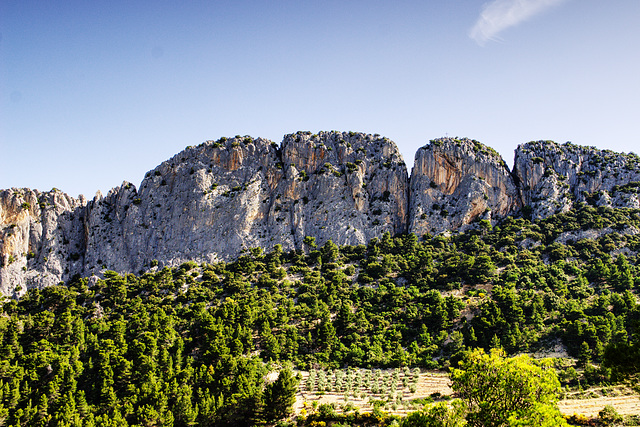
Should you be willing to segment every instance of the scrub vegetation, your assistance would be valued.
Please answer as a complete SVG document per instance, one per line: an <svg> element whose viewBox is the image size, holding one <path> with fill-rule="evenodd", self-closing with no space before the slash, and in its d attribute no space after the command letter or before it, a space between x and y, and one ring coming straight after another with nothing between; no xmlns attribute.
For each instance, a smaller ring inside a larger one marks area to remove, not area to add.
<svg viewBox="0 0 640 427"><path fill-rule="evenodd" d="M640 369L640 310L637 297L639 288L640 215L637 210L581 207L537 222L509 217L496 227L481 221L474 230L450 236L384 235L366 245L340 247L329 241L319 247L312 237L305 239L305 251L284 252L279 245L268 252L253 247L233 262L209 264L190 261L174 268L156 266L138 275L105 271L102 279L80 277L59 286L30 290L19 300L4 300L0 318L0 426L199 426L292 424L315 425L491 426L516 425L558 425L620 418L611 407L595 420L560 416L556 401L565 391L632 381ZM291 418L296 392L305 386L319 392L337 387L346 394L374 387L381 397L384 391L412 389L419 369L440 369L450 373L454 399L437 399L405 417L391 415L374 402L372 413L325 405ZM565 359L540 361L521 354L551 350L563 352ZM309 371L304 382L297 371Z"/></svg>

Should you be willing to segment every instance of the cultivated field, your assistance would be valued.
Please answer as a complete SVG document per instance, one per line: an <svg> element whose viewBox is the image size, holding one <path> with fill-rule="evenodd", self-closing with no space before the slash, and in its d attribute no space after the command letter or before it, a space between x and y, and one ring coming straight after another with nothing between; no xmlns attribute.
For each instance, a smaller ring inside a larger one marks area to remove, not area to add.
<svg viewBox="0 0 640 427"><path fill-rule="evenodd" d="M371 411L374 404L379 404L384 411L401 414L421 408L423 403L414 401L432 396L450 396L452 392L447 374L433 371L422 371L418 369L399 368L386 370L356 369L301 372L302 379L295 407L297 414L306 407L307 409L327 403L336 405L336 409L349 408L357 408L363 412Z"/></svg>
<svg viewBox="0 0 640 427"><path fill-rule="evenodd" d="M571 392L567 393L566 398L559 402L559 407L562 413L570 415L575 413L591 417L597 416L599 411L607 405L613 406L620 415L640 415L640 396L631 389L624 386L614 386L616 387L594 388L579 392Z"/></svg>
<svg viewBox="0 0 640 427"><path fill-rule="evenodd" d="M362 413L373 410L374 405L380 405L381 409L388 412L401 415L419 409L430 399L450 399L452 395L449 378L446 373L405 368L401 369L379 370L361 369L300 371L302 378L295 406L296 414L308 412L322 404L334 404L337 411L359 409ZM590 417L596 416L607 404L613 406L620 415L640 415L640 396L631 389L624 386L615 387L595 388L579 392L568 392L563 400L558 403L561 412L568 415L581 414Z"/></svg>

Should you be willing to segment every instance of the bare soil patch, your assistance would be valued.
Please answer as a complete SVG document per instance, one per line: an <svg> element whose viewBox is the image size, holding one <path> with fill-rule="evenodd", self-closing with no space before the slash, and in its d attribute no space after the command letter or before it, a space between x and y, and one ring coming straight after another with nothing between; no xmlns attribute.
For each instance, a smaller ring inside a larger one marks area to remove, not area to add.
<svg viewBox="0 0 640 427"><path fill-rule="evenodd" d="M309 413L322 404L334 404L338 412L351 409L357 409L362 412L372 412L375 401L382 406L383 410L394 414L403 415L422 408L425 399L452 399L451 383L447 373L436 371L397 369L382 370L350 369L346 370L324 371L324 381L319 381L319 371L311 371L316 380L309 381L310 371L300 371L302 379L294 408L296 415L304 412ZM560 411L565 415L579 414L589 417L595 417L607 405L612 405L620 415L640 415L640 396L627 386L616 386L589 389L581 392L569 392L558 404Z"/></svg>
<svg viewBox="0 0 640 427"><path fill-rule="evenodd" d="M590 417L595 417L606 405L610 405L621 415L640 415L640 396L631 389L624 386L614 386L616 387L592 388L584 391L568 393L566 397L558 403L559 408L562 413L567 415L580 414Z"/></svg>

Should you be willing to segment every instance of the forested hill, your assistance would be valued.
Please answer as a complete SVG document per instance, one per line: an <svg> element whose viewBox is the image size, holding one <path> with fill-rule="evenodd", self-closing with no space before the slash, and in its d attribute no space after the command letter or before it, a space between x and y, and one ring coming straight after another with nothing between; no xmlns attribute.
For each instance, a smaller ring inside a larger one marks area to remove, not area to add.
<svg viewBox="0 0 640 427"><path fill-rule="evenodd" d="M105 272L103 277L77 278L64 285L29 290L20 300L5 300L0 318L0 418L8 425L92 426L97 425L251 425L274 421L288 415L290 401L281 400L295 391L295 382L285 365L298 369L352 367L447 367L471 348L504 348L509 354L553 349L577 358L581 373L568 366L558 372L564 386L583 386L618 380L638 371L640 358L639 289L640 211L583 205L538 221L508 218L496 226L483 219L476 228L451 236L382 235L365 245L337 245L329 240L319 247L313 237L306 237L301 250L284 251L279 244L267 253L257 247L243 252L236 261L208 263L186 262L175 268L154 266L140 275ZM264 382L269 370L282 370L280 382Z"/></svg>
<svg viewBox="0 0 640 427"><path fill-rule="evenodd" d="M123 274L144 272L156 261L161 266L177 266L192 259L199 263L234 260L244 249L259 247L267 251L280 244L285 252L302 249L305 237L314 237L320 246L330 240L339 245L363 245L387 232L391 235L413 233L420 236L474 229L482 219L495 226L508 216L541 219L567 211L583 201L595 206L639 208L640 158L634 154L621 154L589 147L543 141L523 144L516 149L513 172L494 150L474 140L463 138L435 139L417 151L411 177L395 143L379 135L334 131L317 133L299 132L285 136L281 145L261 138L242 137L224 138L189 147L148 173L138 189L129 182L91 200L71 197L58 190L9 189L0 192L0 293L19 297L29 288L53 285L79 275L84 277L110 270Z"/></svg>

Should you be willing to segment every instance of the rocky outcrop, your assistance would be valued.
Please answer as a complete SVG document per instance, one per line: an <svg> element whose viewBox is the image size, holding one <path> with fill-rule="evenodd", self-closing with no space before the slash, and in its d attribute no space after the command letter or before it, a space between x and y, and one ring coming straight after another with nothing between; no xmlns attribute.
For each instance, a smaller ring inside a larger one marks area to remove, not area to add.
<svg viewBox="0 0 640 427"><path fill-rule="evenodd" d="M322 132L313 136L309 131L285 136L282 146L282 158L286 175L275 196L280 199L274 208L283 211L281 226L286 231L291 233L292 241L286 241L289 247L300 247L305 236L314 236L320 245L329 240L342 244L361 244L388 231L393 235L406 231L408 213L408 178L405 164L399 151L394 143L384 137L356 133Z"/></svg>
<svg viewBox="0 0 640 427"><path fill-rule="evenodd" d="M419 235L440 233L446 230L463 230L478 220L485 219L491 221L515 213L521 206L518 190L508 167L498 153L476 141L464 138L444 138L434 140L417 151L411 177L409 232Z"/></svg>
<svg viewBox="0 0 640 427"><path fill-rule="evenodd" d="M302 249L305 236L312 236L320 246L330 239L340 244L362 244L385 232L400 233L406 230L408 206L408 180L406 167L395 144L387 138L359 133L323 132L316 134L300 132L285 137L281 146L265 139L246 137L223 138L186 149L147 174L138 191L132 183L124 183L104 196L98 193L92 201L74 199L58 191L43 193L31 190L7 189L0 194L0 253L3 261L0 270L0 293L19 296L27 287L41 287L67 280L75 274L88 275L107 269L123 272L138 272L154 265L176 265L188 260L203 262L233 259L245 249L255 247L269 249L279 243L285 250Z"/></svg>
<svg viewBox="0 0 640 427"><path fill-rule="evenodd" d="M520 145L515 152L514 173L520 185L524 204L530 209L532 219L541 219L557 213L566 212L577 202L591 201L598 205L639 208L638 191L640 179L640 157L635 154L625 154L567 143L561 145L551 141L538 141Z"/></svg>
<svg viewBox="0 0 640 427"><path fill-rule="evenodd" d="M243 248L258 246L269 247L272 236L268 232L274 223L269 214L271 196L283 176L282 170L277 167L279 159L277 146L268 140L238 137L206 142L196 147L190 147L146 174L138 192L132 184L125 183L102 198L96 198L87 205L86 265L91 272L106 268L118 271L137 271L148 267L153 259L165 264L176 264L190 259L211 262L237 255Z"/></svg>
<svg viewBox="0 0 640 427"><path fill-rule="evenodd" d="M271 141L241 137L211 141L184 151L147 174L138 193L130 183L112 191L105 198L90 202L87 229L91 231L87 238L87 263L90 268L108 268L120 271L139 271L155 259L164 264L177 264L187 260L210 262L237 257L242 250L254 247L270 248L279 243L284 250L301 249L305 236L314 236L319 245L331 239L340 244L361 244L386 231L393 234L404 231L406 218L397 216L398 212L407 210L408 188L405 167L397 148L390 140L357 133L324 132L317 135L303 132L284 137L281 148Z"/></svg>
<svg viewBox="0 0 640 427"><path fill-rule="evenodd" d="M280 244L284 250L303 249L305 237L312 236L320 246L330 239L339 244L361 245L386 232L393 234L411 232L420 236L470 228L484 220L494 223L508 215L530 215L535 219L568 210L576 202L584 201L601 206L640 208L640 160L639 156L545 141L527 143L517 148L513 175L496 151L473 140L457 138L435 139L417 152L410 182L403 159L393 141L378 135L336 131L319 133L303 132L286 135L280 145L264 139L236 136L189 147L146 174L139 189L127 181L104 196L99 193L91 200L75 199L55 189L48 192L25 189L11 189L0 191L0 293L18 297L28 288L53 285L77 275L101 274L105 269L136 273L158 265L176 265L188 260L207 262L232 259L251 246L268 249Z"/></svg>
<svg viewBox="0 0 640 427"><path fill-rule="evenodd" d="M75 199L55 189L48 192L25 189L12 189L0 192L0 292L5 295L21 296L28 287L40 287L54 285L84 271L83 257L85 244L84 238L83 215L85 211L86 202L83 198Z"/></svg>

